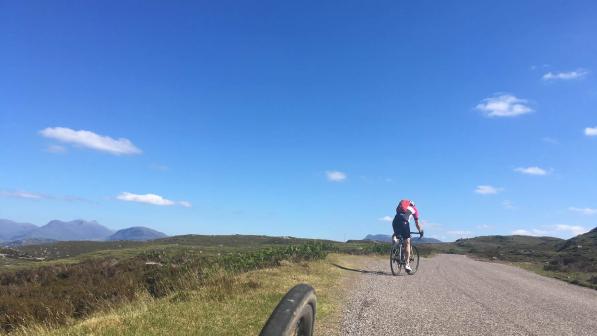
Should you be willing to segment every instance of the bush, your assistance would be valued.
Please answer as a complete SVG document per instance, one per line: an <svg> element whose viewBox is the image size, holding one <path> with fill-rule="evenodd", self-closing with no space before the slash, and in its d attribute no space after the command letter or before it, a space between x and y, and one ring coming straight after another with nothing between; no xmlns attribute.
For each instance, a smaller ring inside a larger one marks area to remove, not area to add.
<svg viewBox="0 0 597 336"><path fill-rule="evenodd" d="M551 264L544 265L543 269L546 271L559 271L560 269L560 265L558 264L553 264L549 263Z"/></svg>
<svg viewBox="0 0 597 336"><path fill-rule="evenodd" d="M164 250L153 250L131 258L120 260L109 258L86 260L77 264L63 265L59 264L14 272L0 273L0 330L11 331L18 327L32 323L42 323L48 326L63 325L69 318L83 318L96 311L122 303L134 300L139 293L146 292L155 297L163 297L177 290L195 288L203 285L215 278L256 269L276 266L283 260L296 261L323 259L332 248L331 244L317 243L302 244L209 256L198 255L189 250L170 253Z"/></svg>

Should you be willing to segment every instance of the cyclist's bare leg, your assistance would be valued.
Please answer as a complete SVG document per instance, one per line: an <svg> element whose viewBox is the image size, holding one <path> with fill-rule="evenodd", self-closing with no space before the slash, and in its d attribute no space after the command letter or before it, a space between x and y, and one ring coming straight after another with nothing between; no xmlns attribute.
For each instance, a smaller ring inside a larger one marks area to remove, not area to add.
<svg viewBox="0 0 597 336"><path fill-rule="evenodd" d="M410 238L406 238L405 241L405 249L404 254L405 252L405 257L406 265L409 265L410 261L411 249L411 240Z"/></svg>

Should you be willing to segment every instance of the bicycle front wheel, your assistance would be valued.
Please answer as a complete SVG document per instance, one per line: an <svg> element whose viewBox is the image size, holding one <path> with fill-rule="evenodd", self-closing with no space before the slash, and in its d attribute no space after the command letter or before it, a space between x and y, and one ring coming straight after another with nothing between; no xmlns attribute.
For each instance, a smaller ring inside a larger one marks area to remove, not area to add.
<svg viewBox="0 0 597 336"><path fill-rule="evenodd" d="M410 264L412 271L409 273L412 275L416 273L418 269L419 265L419 255L417 247L415 246L411 243L411 249L410 260Z"/></svg>
<svg viewBox="0 0 597 336"><path fill-rule="evenodd" d="M277 336L282 335L313 336L316 308L316 298L314 289L310 286L305 284L299 284L291 289L281 300L269 318L262 330L259 336Z"/></svg>
<svg viewBox="0 0 597 336"><path fill-rule="evenodd" d="M390 264L392 273L394 276L398 275L401 271L402 267L401 258L401 250L402 250L400 245L393 245L390 252Z"/></svg>

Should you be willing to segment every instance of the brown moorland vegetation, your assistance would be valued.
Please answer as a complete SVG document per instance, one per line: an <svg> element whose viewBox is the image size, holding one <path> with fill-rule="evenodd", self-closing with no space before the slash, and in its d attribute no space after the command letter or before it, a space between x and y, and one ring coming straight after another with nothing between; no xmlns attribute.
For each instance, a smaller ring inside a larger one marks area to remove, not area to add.
<svg viewBox="0 0 597 336"><path fill-rule="evenodd" d="M235 274L256 269L275 266L284 260L293 261L313 260L324 258L333 247L324 243L315 242L306 244L264 248L255 250L203 256L200 252L188 249L168 249L147 251L131 258L92 258L73 264L56 264L28 269L0 273L0 328L5 331L10 331L20 326L35 323L55 326L63 324L70 319L82 318L98 310L133 300L137 295L146 293L155 298L163 297L177 290L198 287L217 276L224 274Z"/></svg>

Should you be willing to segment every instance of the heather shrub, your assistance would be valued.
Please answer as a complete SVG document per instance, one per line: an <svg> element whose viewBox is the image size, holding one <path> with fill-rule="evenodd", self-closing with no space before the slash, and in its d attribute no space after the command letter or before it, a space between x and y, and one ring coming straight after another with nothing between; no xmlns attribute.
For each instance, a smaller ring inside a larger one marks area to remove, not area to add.
<svg viewBox="0 0 597 336"><path fill-rule="evenodd" d="M62 325L71 319L83 318L94 312L133 300L140 294L147 293L153 297L163 297L179 290L196 288L212 281L217 281L225 287L228 275L278 265L284 260L296 262L324 258L333 246L323 243L309 243L300 245L292 245L204 256L189 249L175 252L164 250L151 250L134 257L121 259L111 258L100 258L85 260L75 264L60 264L0 274L0 328L5 331L10 331L20 326L32 323L41 323L48 326Z"/></svg>

